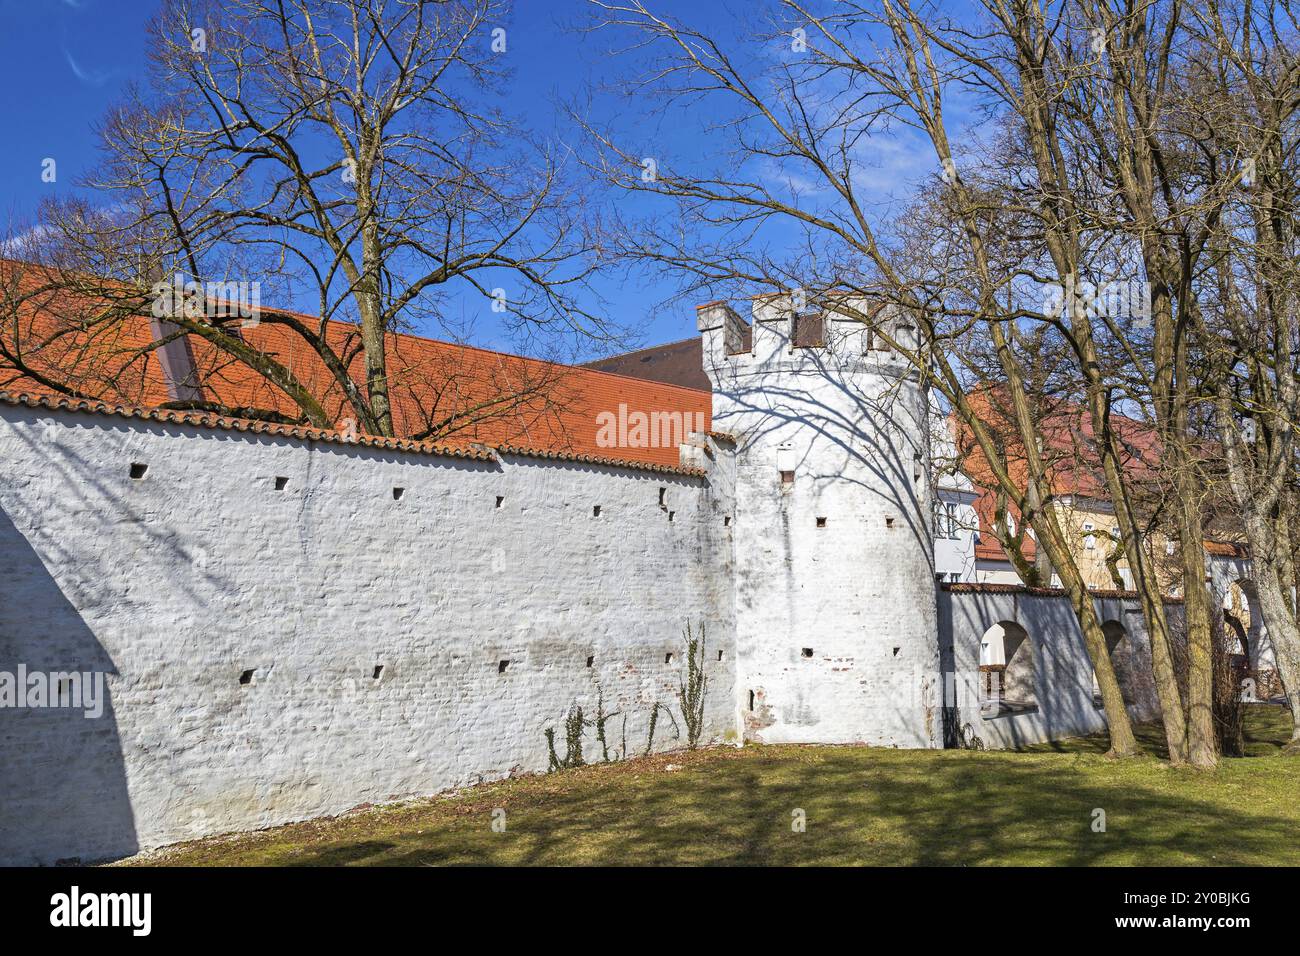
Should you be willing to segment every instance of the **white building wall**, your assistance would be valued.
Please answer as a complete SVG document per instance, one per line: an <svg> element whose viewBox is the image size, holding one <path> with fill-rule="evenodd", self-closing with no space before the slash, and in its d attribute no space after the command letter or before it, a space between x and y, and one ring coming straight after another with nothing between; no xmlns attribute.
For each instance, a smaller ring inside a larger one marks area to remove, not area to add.
<svg viewBox="0 0 1300 956"><path fill-rule="evenodd" d="M592 717L602 692L612 748L637 753L647 746L647 721L655 702L670 708L677 723L660 713L655 750L682 746L685 731L676 697L683 668L685 623L708 627L706 741L737 739L728 500L720 500L705 478L511 456L479 461L206 429L104 415L0 405L0 671L107 671L108 707L98 720L67 710L0 708L0 863L103 858L213 833L263 827L548 767L545 729L552 727L563 750L565 712L576 702ZM587 730L586 758L600 759L593 731ZM128 477L132 462L149 466L141 481Z"/></svg>
<svg viewBox="0 0 1300 956"><path fill-rule="evenodd" d="M739 702L748 738L768 742L856 742L911 747L939 746L938 664L927 430L923 395L896 356L865 350L859 323L834 321L826 331L827 348L792 348L789 301L768 298L755 301L752 352L729 354L740 340L740 319L724 305L705 307L699 313L706 369L713 381L713 425L737 441L735 556ZM782 482L782 471L794 473L792 482Z"/></svg>
<svg viewBox="0 0 1300 956"><path fill-rule="evenodd" d="M935 491L934 520L933 524L935 557L934 570L939 581L967 583L976 581L976 547L979 525L978 514L975 505L979 491L962 469L963 463L954 434L955 425L951 415L945 413L940 400L932 395L929 403L930 455Z"/></svg>
<svg viewBox="0 0 1300 956"><path fill-rule="evenodd" d="M940 485L937 491L936 525L934 542L935 556L935 572L941 581L968 583L977 580L975 548L978 530L978 516L975 506L973 493Z"/></svg>
<svg viewBox="0 0 1300 956"><path fill-rule="evenodd" d="M974 582L980 584L1017 586L1024 584L1019 575L1008 560L975 559ZM1053 574L1053 586L1059 586L1059 582Z"/></svg>

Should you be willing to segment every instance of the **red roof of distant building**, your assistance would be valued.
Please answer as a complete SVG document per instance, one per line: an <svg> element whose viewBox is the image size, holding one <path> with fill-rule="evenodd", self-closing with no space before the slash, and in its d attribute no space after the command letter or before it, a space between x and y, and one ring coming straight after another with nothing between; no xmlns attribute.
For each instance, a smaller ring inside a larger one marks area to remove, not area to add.
<svg viewBox="0 0 1300 956"><path fill-rule="evenodd" d="M711 391L711 384L703 366L702 337L696 336L685 340L651 347L587 363L584 367L625 375L641 379L677 385L703 391Z"/></svg>

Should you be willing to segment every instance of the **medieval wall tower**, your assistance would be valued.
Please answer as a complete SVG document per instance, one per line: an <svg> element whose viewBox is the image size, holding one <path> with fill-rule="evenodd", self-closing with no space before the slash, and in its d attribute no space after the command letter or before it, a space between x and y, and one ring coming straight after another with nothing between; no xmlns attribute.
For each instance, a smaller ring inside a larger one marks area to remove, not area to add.
<svg viewBox="0 0 1300 956"><path fill-rule="evenodd" d="M941 709L925 395L914 374L897 354L878 347L862 322L833 312L799 316L788 295L755 298L751 327L723 303L698 308L705 367L713 386L713 427L736 440L734 544L738 703L746 737L767 742L857 742L905 747L942 746ZM894 325L901 342L916 332L904 324Z"/></svg>

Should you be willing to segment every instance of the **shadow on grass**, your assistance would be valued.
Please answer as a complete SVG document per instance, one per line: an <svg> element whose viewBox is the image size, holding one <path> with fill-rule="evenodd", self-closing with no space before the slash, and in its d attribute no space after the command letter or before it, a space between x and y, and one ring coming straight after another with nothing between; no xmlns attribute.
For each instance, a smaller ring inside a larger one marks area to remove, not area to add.
<svg viewBox="0 0 1300 956"><path fill-rule="evenodd" d="M353 865L1149 865L1300 864L1300 759L1229 759L1214 773L1175 769L1150 757L1114 761L1099 755L1105 742L1083 741L1048 749L1011 753L796 746L725 748L582 769L473 788L458 795L377 813L286 827L215 845L193 844L166 864ZM1275 750L1287 729L1267 713L1252 716L1252 739ZM506 831L492 831L493 809L506 809ZM1159 728L1143 728L1149 751L1157 751ZM807 821L804 833L791 827L801 815ZM1105 832L1093 829L1103 810Z"/></svg>
<svg viewBox="0 0 1300 956"><path fill-rule="evenodd" d="M1243 723L1245 746L1245 757L1279 756L1290 735L1291 723L1289 711L1285 707L1268 704L1252 704L1246 706ZM1037 744L1022 748L1022 752L1088 753L1103 754L1109 747L1108 737L1103 733L1086 737L1065 739ZM1163 725L1156 722L1133 726L1134 733L1146 753L1164 760L1168 760L1168 747Z"/></svg>
<svg viewBox="0 0 1300 956"><path fill-rule="evenodd" d="M397 845L391 842L369 841L361 841L353 843L345 843L328 847L312 854L310 865L321 866L336 866L358 864L378 855L399 849Z"/></svg>
<svg viewBox="0 0 1300 956"><path fill-rule="evenodd" d="M383 843L361 841L364 853L354 855L349 845L327 847L293 861L311 866L360 861L370 865L465 864L558 865L765 865L922 864L943 865L1157 863L1173 865L1297 863L1298 819L1260 812L1227 796L1213 781L1199 780L1146 761L1125 768L1094 757L1075 765L1056 756L1029 764L990 756L938 755L910 765L896 759L865 765L860 752L840 748L809 764L760 755L715 773L704 767L622 793L583 788L511 812L508 832L491 833L488 818L432 826L419 835L408 833ZM792 832L794 811L804 811L807 832ZM1105 811L1106 832L1093 832L1096 809Z"/></svg>

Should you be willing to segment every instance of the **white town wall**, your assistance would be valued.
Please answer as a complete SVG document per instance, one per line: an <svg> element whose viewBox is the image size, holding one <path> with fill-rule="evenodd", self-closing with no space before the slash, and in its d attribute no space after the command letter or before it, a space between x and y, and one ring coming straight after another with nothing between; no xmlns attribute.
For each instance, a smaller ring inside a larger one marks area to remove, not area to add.
<svg viewBox="0 0 1300 956"><path fill-rule="evenodd" d="M477 461L60 410L0 405L0 671L107 671L108 704L98 720L68 709L0 709L0 863L110 858L206 834L263 827L548 767L547 727L563 751L565 711L576 702L592 717L602 692L611 747L641 752L654 703L670 706L680 731L661 713L655 750L682 746L685 730L675 696L684 666L684 625L703 621L708 633L706 741L736 737L730 546L732 506L702 477L508 455ZM143 480L128 477L132 462L149 466ZM585 756L601 756L589 729Z"/></svg>

